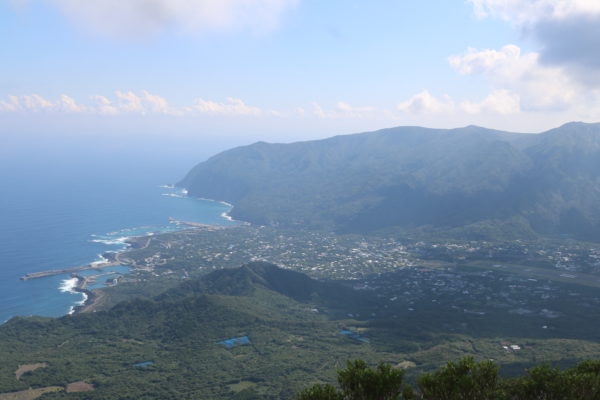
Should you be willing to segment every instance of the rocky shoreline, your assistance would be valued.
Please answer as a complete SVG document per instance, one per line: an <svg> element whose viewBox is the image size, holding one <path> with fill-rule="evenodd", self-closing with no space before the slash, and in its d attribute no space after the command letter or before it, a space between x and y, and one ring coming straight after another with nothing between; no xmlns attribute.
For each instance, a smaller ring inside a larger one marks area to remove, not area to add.
<svg viewBox="0 0 600 400"><path fill-rule="evenodd" d="M92 306L96 304L96 302L99 297L93 290L76 288L72 290L79 293L83 293L86 297L82 305L73 306L72 314L78 314L84 312L87 308Z"/></svg>

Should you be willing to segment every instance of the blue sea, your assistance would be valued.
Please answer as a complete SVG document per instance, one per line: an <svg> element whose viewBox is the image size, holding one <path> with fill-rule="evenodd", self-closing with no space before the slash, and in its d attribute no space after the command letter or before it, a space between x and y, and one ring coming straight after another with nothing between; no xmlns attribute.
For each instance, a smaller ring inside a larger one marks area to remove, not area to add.
<svg viewBox="0 0 600 400"><path fill-rule="evenodd" d="M125 237L144 235L181 229L169 222L169 218L218 225L235 224L222 215L231 209L226 203L188 198L177 189L165 187L182 178L189 168L210 154L209 150L178 152L163 146L144 147L129 143L115 147L99 141L80 140L73 144L60 145L52 143L21 143L0 154L0 306L0 324L14 316L62 316L82 301L82 294L71 292L72 281L67 274L23 281L18 278L28 273L80 266L99 260L102 253L122 249ZM109 271L126 272L126 267L114 267Z"/></svg>

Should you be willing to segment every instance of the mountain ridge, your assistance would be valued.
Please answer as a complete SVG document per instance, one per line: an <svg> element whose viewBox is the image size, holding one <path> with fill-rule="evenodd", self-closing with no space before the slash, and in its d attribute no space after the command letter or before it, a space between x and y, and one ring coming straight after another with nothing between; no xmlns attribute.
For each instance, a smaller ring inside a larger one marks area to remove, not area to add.
<svg viewBox="0 0 600 400"><path fill-rule="evenodd" d="M472 126L445 130L416 127L398 127L363 133L336 136L322 140L284 144L257 143L225 151L194 167L178 185L187 188L190 195L225 200L235 205L232 215L236 218L263 225L296 226L365 233L383 229L427 227L453 229L484 223L492 224L518 220L523 232L546 235L564 234L588 240L600 240L600 212L593 207L600 199L600 124L573 122L539 134L519 134Z"/></svg>

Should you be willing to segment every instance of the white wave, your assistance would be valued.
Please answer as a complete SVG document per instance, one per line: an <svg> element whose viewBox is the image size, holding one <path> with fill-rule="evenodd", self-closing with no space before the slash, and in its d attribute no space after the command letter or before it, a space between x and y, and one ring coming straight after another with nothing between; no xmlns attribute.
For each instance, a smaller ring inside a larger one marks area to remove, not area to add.
<svg viewBox="0 0 600 400"><path fill-rule="evenodd" d="M158 187L162 188L169 189L174 189L175 187L174 185L170 184L168 185L161 185Z"/></svg>
<svg viewBox="0 0 600 400"><path fill-rule="evenodd" d="M186 198L186 196L174 193L164 193L160 195L165 196L179 198Z"/></svg>
<svg viewBox="0 0 600 400"><path fill-rule="evenodd" d="M103 256L104 255L99 254L98 257L101 259L91 262L90 264L91 266L95 266L98 265L103 264L109 261L108 259Z"/></svg>
<svg viewBox="0 0 600 400"><path fill-rule="evenodd" d="M105 236L117 236L127 232L139 231L140 230L153 228L155 226L141 226L139 227L127 228L112 232L110 232L105 235L91 235L94 236L100 237Z"/></svg>
<svg viewBox="0 0 600 400"><path fill-rule="evenodd" d="M234 206L234 205L225 201L221 200L217 200L209 198L201 197L193 197L193 199L212 202L221 204L231 208L235 207ZM185 195L189 198L189 196L187 196L189 193L187 189L181 189L180 192L181 193Z"/></svg>
<svg viewBox="0 0 600 400"><path fill-rule="evenodd" d="M78 283L78 278L69 278L71 279L66 279L61 282L61 286L59 287L60 291L64 293L79 294L82 296L81 300L75 303L76 306L81 306L85 304L89 296L84 292L79 292L74 290ZM75 310L75 306L70 306L68 313L68 315L74 314Z"/></svg>
<svg viewBox="0 0 600 400"><path fill-rule="evenodd" d="M76 303L75 302L76 306L84 306L88 298L88 296L86 293L82 292L79 293L82 295L82 300ZM71 305L68 312L68 315L73 315L75 312L75 306ZM72 293L76 293L78 292L74 292Z"/></svg>
<svg viewBox="0 0 600 400"><path fill-rule="evenodd" d="M229 216L227 212L224 212L220 214L221 217L229 221L234 221L232 217L230 215Z"/></svg>
<svg viewBox="0 0 600 400"><path fill-rule="evenodd" d="M80 306L85 305L86 302L88 298L88 296L85 292L81 292L82 296L82 300L76 304Z"/></svg>
<svg viewBox="0 0 600 400"><path fill-rule="evenodd" d="M61 285L59 288L60 291L64 293L66 292L71 293L76 293L73 289L77 286L78 280L77 278L70 278L62 281L61 280Z"/></svg>
<svg viewBox="0 0 600 400"><path fill-rule="evenodd" d="M121 237L108 239L92 239L91 242L100 243L107 245L127 245L126 241L132 237L129 236L125 236Z"/></svg>

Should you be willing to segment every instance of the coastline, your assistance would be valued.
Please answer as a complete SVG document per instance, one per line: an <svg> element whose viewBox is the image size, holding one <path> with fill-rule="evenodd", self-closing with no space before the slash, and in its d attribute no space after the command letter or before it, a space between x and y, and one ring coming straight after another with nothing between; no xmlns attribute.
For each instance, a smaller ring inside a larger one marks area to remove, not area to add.
<svg viewBox="0 0 600 400"><path fill-rule="evenodd" d="M96 275L85 276L75 273L71 273L71 285L64 288L64 290L73 293L78 293L82 294L83 298L78 304L71 306L68 315L76 314L92 310L93 306L98 305L100 300L105 297L101 290L95 289L87 289L88 284L96 283L96 279L102 276L111 275L115 272L110 272Z"/></svg>
<svg viewBox="0 0 600 400"><path fill-rule="evenodd" d="M144 248L148 247L153 237L173 232L167 231L147 231L142 234L137 234L140 228L148 229L154 226L146 226L138 228L128 228L102 235L96 235L91 241L108 245L122 245L120 249L107 251L99 255L99 259L82 266L29 273L19 278L24 281L51 276L70 274L62 281L61 292L78 293L82 295L81 300L74 302L65 315L72 315L92 311L106 299L106 295L102 288L89 289L88 286L96 283L95 279L101 276L115 274L124 275L128 272L113 272L103 273L107 268L121 266L132 268L135 264L125 256L129 250ZM238 222L233 225L225 224L213 225L179 220L169 217L169 223L182 227L180 232L202 229L207 230L219 230L249 224L246 222L234 220L229 214L234 206L228 202L196 197L188 197L187 190L181 189L182 196L178 195L177 197L191 198L221 204L229 208L218 216L229 223ZM98 274L86 276L79 273L87 270L97 270ZM163 185L164 188L175 189L174 185ZM125 235L112 238L108 236L123 234ZM129 237L128 233L135 233Z"/></svg>
<svg viewBox="0 0 600 400"><path fill-rule="evenodd" d="M230 214L234 207L234 205L230 203L223 200L218 200L200 197L191 197L200 200L214 202L224 205L230 208L226 211L220 214L221 217L231 222L237 222L243 225L249 224L248 222L244 221L235 220ZM187 197L188 192L185 188L181 190L185 190L184 198L185 197Z"/></svg>
<svg viewBox="0 0 600 400"><path fill-rule="evenodd" d="M102 257L108 261L113 261L121 265L132 265L130 260L125 261L121 257L125 255L131 249L147 248L153 238L170 232L160 232L156 233L152 232L145 235L127 237L123 242L124 247L117 251L103 254ZM86 289L84 285L73 290L83 294L84 297L80 304L73 306L69 314L76 314L88 312L93 312L95 307L101 304L106 297L106 295L102 289ZM235 222L240 225L250 225L248 222L236 220L229 214L234 207L234 205L225 201L198 197L189 197L187 189L181 187L181 195L171 196L174 197L189 198L218 203L230 208L226 211L222 212L219 216L229 222ZM200 229L213 230L219 230L239 226L237 225L228 226L218 225L213 225L188 221L181 221L169 216L169 223L180 226L185 225L189 229L183 229L179 232L183 232ZM175 189L176 185L164 185L160 187L171 189ZM144 244L139 243L142 238L148 238Z"/></svg>

